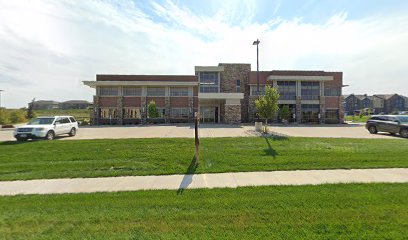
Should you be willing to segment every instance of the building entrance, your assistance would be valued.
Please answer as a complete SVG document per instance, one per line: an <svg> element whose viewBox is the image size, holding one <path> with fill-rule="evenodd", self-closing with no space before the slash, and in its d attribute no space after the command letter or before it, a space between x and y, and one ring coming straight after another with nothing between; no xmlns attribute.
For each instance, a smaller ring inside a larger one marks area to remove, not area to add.
<svg viewBox="0 0 408 240"><path fill-rule="evenodd" d="M200 115L201 113L200 121L203 123L217 123L218 121L218 107L210 106L204 106L200 107Z"/></svg>

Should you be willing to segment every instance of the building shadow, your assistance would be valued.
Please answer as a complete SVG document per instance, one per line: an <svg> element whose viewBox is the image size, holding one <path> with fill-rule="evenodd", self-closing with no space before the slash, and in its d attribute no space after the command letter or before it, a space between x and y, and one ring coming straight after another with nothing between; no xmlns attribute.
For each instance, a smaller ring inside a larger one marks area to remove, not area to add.
<svg viewBox="0 0 408 240"><path fill-rule="evenodd" d="M192 160L181 182L177 191L177 195L178 195L182 194L187 187L191 184L193 180L193 176L195 173L198 166L198 165L196 162L195 156L193 156Z"/></svg>

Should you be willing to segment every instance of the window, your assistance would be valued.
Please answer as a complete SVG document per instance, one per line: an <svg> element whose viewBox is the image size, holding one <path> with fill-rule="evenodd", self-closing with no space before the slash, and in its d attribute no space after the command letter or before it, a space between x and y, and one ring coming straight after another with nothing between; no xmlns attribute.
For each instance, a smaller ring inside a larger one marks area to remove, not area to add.
<svg viewBox="0 0 408 240"><path fill-rule="evenodd" d="M170 96L188 96L189 94L188 88L174 88L174 87L170 89Z"/></svg>
<svg viewBox="0 0 408 240"><path fill-rule="evenodd" d="M171 111L171 118L188 118L189 116L189 108L172 108Z"/></svg>
<svg viewBox="0 0 408 240"><path fill-rule="evenodd" d="M280 100L296 100L296 82L292 81L278 81L277 83L279 92L280 94Z"/></svg>
<svg viewBox="0 0 408 240"><path fill-rule="evenodd" d="M319 100L320 92L320 83L318 82L302 82L301 85L301 98L304 100Z"/></svg>
<svg viewBox="0 0 408 240"><path fill-rule="evenodd" d="M260 85L259 88L259 95L257 92L257 87L258 86L254 85L250 87L251 89L251 95L254 96L265 95L265 85Z"/></svg>
<svg viewBox="0 0 408 240"><path fill-rule="evenodd" d="M240 80L236 80L236 92L239 93L241 92L241 81Z"/></svg>
<svg viewBox="0 0 408 240"><path fill-rule="evenodd" d="M119 88L117 87L99 87L99 95L102 96L118 96L119 94Z"/></svg>
<svg viewBox="0 0 408 240"><path fill-rule="evenodd" d="M72 123L75 123L77 121L72 117L69 118Z"/></svg>
<svg viewBox="0 0 408 240"><path fill-rule="evenodd" d="M165 88L163 87L148 87L147 90L147 96L165 96Z"/></svg>
<svg viewBox="0 0 408 240"><path fill-rule="evenodd" d="M126 96L141 96L142 94L142 89L139 87L127 87L123 88L123 95Z"/></svg>
<svg viewBox="0 0 408 240"><path fill-rule="evenodd" d="M319 119L320 105L316 104L303 104L301 105L302 113L302 122L305 123L318 123L319 121Z"/></svg>
<svg viewBox="0 0 408 240"><path fill-rule="evenodd" d="M115 108L100 108L100 118L111 119L117 118L118 114L117 116L117 109Z"/></svg>
<svg viewBox="0 0 408 240"><path fill-rule="evenodd" d="M199 73L200 85L200 92L203 93L218 93L219 91L219 86L218 88L219 80L219 73L217 72L201 72Z"/></svg>
<svg viewBox="0 0 408 240"><path fill-rule="evenodd" d="M125 119L141 119L141 112L140 108L124 108L123 111L123 115Z"/></svg>
<svg viewBox="0 0 408 240"><path fill-rule="evenodd" d="M339 110L335 109L331 109L329 110L330 109L326 110L325 115L325 123L339 123Z"/></svg>
<svg viewBox="0 0 408 240"><path fill-rule="evenodd" d="M324 94L326 96L340 96L341 94L341 88L339 87L325 87Z"/></svg>

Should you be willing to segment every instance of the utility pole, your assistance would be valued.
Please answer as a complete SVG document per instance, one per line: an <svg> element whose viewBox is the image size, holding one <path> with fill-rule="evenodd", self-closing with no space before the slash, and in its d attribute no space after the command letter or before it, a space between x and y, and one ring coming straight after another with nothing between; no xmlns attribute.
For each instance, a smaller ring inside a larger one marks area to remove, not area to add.
<svg viewBox="0 0 408 240"><path fill-rule="evenodd" d="M257 40L253 42L254 43L252 44L257 46L257 95L258 97L260 93L259 86L259 44L260 42L258 38ZM257 115L257 120L259 123L259 112Z"/></svg>
<svg viewBox="0 0 408 240"><path fill-rule="evenodd" d="M4 90L0 90L0 109L2 107L1 102L1 95Z"/></svg>

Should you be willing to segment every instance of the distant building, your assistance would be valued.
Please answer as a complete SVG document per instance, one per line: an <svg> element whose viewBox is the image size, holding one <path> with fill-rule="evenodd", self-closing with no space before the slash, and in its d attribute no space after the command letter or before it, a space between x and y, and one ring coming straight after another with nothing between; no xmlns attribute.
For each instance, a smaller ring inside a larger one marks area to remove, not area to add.
<svg viewBox="0 0 408 240"><path fill-rule="evenodd" d="M92 103L89 102L85 100L71 100L67 101L60 103L60 108L63 109L86 109L92 106Z"/></svg>
<svg viewBox="0 0 408 240"><path fill-rule="evenodd" d="M42 110L49 109L47 110L54 109L59 109L60 107L60 103L56 101L48 100L38 100L33 102L33 109L36 110ZM31 104L30 102L29 105Z"/></svg>
<svg viewBox="0 0 408 240"><path fill-rule="evenodd" d="M389 114L394 113L401 111L407 110L408 106L408 98L404 96L396 94L375 94L371 96L366 95L368 94L362 95L351 94L344 96L344 107L345 111L348 115L352 115L360 110L369 108L373 110L373 112L377 114L380 113L385 113Z"/></svg>

